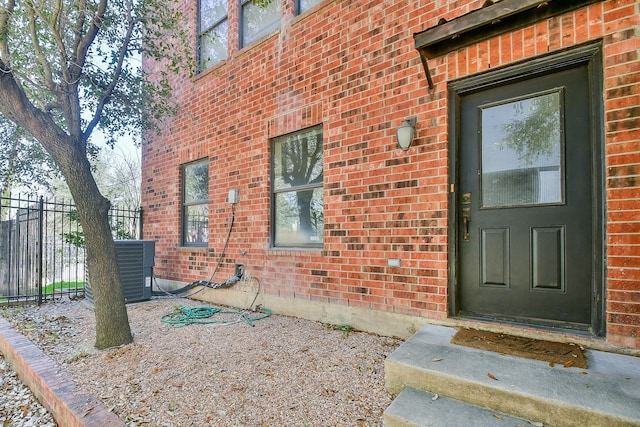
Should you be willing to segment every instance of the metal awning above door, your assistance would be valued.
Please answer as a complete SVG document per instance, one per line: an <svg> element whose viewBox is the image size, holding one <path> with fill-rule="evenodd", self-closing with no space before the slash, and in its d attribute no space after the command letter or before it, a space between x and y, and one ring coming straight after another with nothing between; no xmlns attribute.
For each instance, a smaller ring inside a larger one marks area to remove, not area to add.
<svg viewBox="0 0 640 427"><path fill-rule="evenodd" d="M430 88L434 88L428 65L428 60L488 38L508 32L554 16L562 14L604 0L505 0L497 1L487 0L481 8L458 17L449 21L441 17L437 25L424 31L414 34L415 47L419 52Z"/></svg>

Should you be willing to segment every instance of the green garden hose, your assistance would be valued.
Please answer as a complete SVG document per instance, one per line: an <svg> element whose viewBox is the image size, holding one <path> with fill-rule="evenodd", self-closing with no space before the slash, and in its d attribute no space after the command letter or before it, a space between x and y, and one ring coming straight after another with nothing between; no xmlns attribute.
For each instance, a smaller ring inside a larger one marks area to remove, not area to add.
<svg viewBox="0 0 640 427"><path fill-rule="evenodd" d="M168 324L175 329L193 324L210 324L227 325L237 323L243 321L247 323L251 326L255 326L254 322L269 317L272 313L269 309L262 307L257 307L255 311L263 314L257 317L249 317L244 311L224 310L222 308L205 306L197 307L182 306L176 308L171 312L162 316L161 321ZM231 315L236 317L228 318L230 317L211 319L215 314L226 315Z"/></svg>

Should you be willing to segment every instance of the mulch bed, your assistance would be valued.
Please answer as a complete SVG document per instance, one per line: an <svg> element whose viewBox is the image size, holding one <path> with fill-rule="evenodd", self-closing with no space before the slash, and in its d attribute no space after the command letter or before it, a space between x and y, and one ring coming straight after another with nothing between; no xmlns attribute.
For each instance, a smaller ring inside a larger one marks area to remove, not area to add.
<svg viewBox="0 0 640 427"><path fill-rule="evenodd" d="M505 354L549 362L551 366L556 364L569 367L587 368L587 361L583 350L580 345L541 340L467 328L462 328L452 337L452 343Z"/></svg>

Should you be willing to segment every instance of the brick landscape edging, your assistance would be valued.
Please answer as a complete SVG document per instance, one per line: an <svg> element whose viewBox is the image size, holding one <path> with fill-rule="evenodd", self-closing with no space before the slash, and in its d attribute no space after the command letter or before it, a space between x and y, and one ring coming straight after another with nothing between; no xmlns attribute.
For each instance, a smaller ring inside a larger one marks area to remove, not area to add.
<svg viewBox="0 0 640 427"><path fill-rule="evenodd" d="M6 319L0 317L0 351L11 365L23 382L29 387L36 398L51 414L59 426L68 427L84 426L97 427L116 427L125 425L120 418L108 410L101 401L91 394L78 389L72 379L58 364L22 335L18 333Z"/></svg>

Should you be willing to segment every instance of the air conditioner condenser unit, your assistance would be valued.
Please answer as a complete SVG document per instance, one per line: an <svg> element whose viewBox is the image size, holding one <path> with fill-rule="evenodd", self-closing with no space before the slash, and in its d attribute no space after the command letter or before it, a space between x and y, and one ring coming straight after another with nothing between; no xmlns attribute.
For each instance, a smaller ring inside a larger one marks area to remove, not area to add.
<svg viewBox="0 0 640 427"><path fill-rule="evenodd" d="M155 257L155 241L151 240L114 240L119 273L121 277L125 301L128 303L144 301L151 299L154 261ZM93 303L93 295L91 291L90 279L87 274L85 289L85 296L90 303Z"/></svg>

